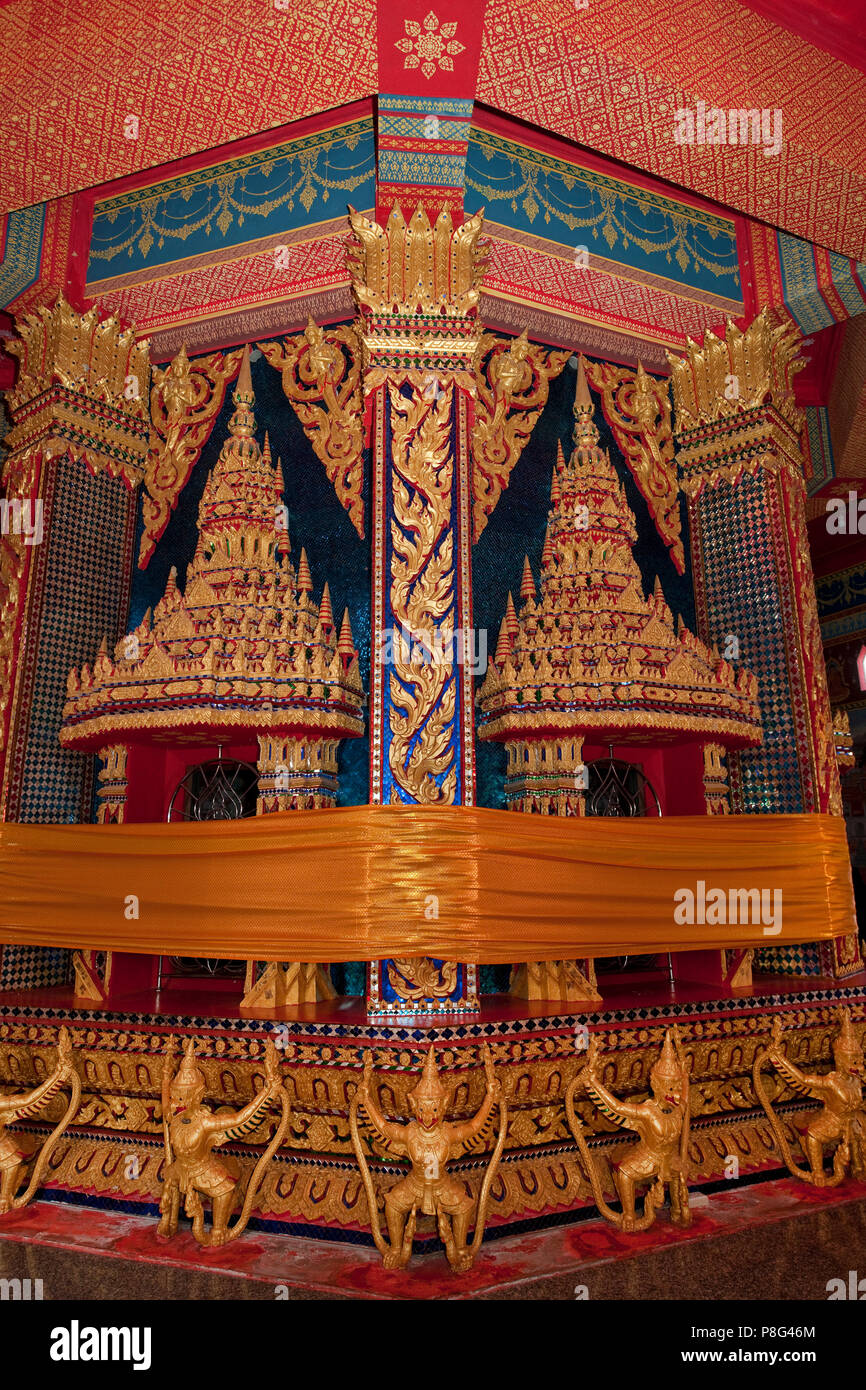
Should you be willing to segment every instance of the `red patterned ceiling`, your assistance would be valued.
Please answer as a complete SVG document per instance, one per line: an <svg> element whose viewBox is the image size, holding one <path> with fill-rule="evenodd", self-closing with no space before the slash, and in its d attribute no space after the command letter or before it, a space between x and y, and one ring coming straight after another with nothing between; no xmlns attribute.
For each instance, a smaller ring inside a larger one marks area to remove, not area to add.
<svg viewBox="0 0 866 1390"><path fill-rule="evenodd" d="M581 9L571 0L516 4L511 0L488 0L477 96L488 104L809 239L863 260L866 248L866 76L731 0L699 5L692 0L591 0ZM784 145L781 154L767 158L761 145L725 146L677 144L673 138L675 110L695 107L698 100L723 108L781 109Z"/></svg>
<svg viewBox="0 0 866 1390"><path fill-rule="evenodd" d="M376 0L162 0L147 6L130 5L126 0L17 0L0 12L0 167L2 171L2 210L25 206L160 164L363 97L376 91ZM128 116L138 117L138 139L126 139L123 126Z"/></svg>
<svg viewBox="0 0 866 1390"><path fill-rule="evenodd" d="M487 0L478 83L474 83L473 10L463 15L449 2L439 17L457 46L446 81L499 109L859 260L866 255L866 76L735 0L629 0ZM377 9L396 33L398 17L422 14L417 0L168 0L142 10L117 0L17 0L0 10L0 63L2 208L19 207L170 161L378 91ZM780 156L767 157L760 146L677 145L673 139L674 111L701 101L723 107L781 109L785 144ZM140 121L137 140L123 138L128 115Z"/></svg>

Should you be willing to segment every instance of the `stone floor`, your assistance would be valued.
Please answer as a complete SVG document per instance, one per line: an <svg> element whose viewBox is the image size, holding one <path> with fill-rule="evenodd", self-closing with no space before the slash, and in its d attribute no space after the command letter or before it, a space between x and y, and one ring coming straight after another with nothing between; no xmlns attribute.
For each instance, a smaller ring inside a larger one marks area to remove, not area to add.
<svg viewBox="0 0 866 1390"><path fill-rule="evenodd" d="M666 1209L649 1232L627 1237L599 1219L487 1241L470 1274L452 1277L441 1253L418 1255L405 1273L386 1272L372 1247L251 1231L221 1250L202 1250L185 1227L168 1245L156 1241L154 1217L40 1201L0 1222L0 1278L42 1279L44 1299L265 1300L375 1299L592 1300L827 1300L827 1282L858 1269L866 1276L866 1185L850 1181L831 1191L812 1189L787 1178L693 1197L694 1222L686 1233L671 1226Z"/></svg>

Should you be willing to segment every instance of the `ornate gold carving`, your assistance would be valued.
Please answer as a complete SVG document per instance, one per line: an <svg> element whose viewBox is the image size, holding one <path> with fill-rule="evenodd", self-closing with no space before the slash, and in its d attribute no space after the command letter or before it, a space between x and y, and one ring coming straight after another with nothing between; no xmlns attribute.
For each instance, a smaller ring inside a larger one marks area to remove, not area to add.
<svg viewBox="0 0 866 1390"><path fill-rule="evenodd" d="M393 490L391 606L395 622L407 633L440 633L444 652L453 650L453 627L448 626L454 600L453 535L449 525L454 467L449 438L453 386L449 384L435 401L415 392L408 400L390 385L393 433L392 444ZM453 804L456 787L452 733L456 700L455 670L452 661L420 661L413 655L410 643L399 640L394 645L394 659L390 679L390 768L397 784L415 804ZM395 789L392 800L400 799Z"/></svg>
<svg viewBox="0 0 866 1390"><path fill-rule="evenodd" d="M583 973L575 960L552 961L523 963L513 968L509 991L512 996L529 1000L546 1000L562 1002L599 1002L602 997L596 987L595 976L591 961L589 975Z"/></svg>
<svg viewBox="0 0 866 1390"><path fill-rule="evenodd" d="M242 357L241 348L224 354L218 352L190 362L184 346L164 371L155 367L151 399L152 431L145 478L146 494L143 501L143 529L138 562L139 568L145 568L210 433L215 419L222 406L228 381L237 373Z"/></svg>
<svg viewBox="0 0 866 1390"><path fill-rule="evenodd" d="M659 583L647 599L633 549L637 536L633 515L611 461L601 447L581 358L575 402L574 448L567 463L560 447L554 468L547 535L543 552L540 599L527 561L521 586L522 607L518 617L510 600L493 660L476 698L482 710L479 736L511 743L534 737L546 745L541 756L550 774L543 795L561 794L571 769L574 757L561 736L581 737L591 730L609 735L627 729L632 739L650 732L669 737L687 731L715 735L714 742L755 746L761 738L756 678L748 671L735 669L673 618ZM531 796L531 785L521 776L517 789L522 799Z"/></svg>
<svg viewBox="0 0 866 1390"><path fill-rule="evenodd" d="M319 605L311 597L313 584L304 550L296 568L288 558L289 540L283 517L283 481L279 463L273 463L267 437L262 450L254 438L253 394L246 352L234 396L236 408L229 426L229 435L207 480L199 509L199 539L181 594L172 568L162 599L109 655L104 643L92 667L70 672L60 737L62 745L86 750L116 741L122 734L198 728L285 732L290 725L296 737L331 740L361 732L364 695L347 615L338 635L326 587Z"/></svg>
<svg viewBox="0 0 866 1390"><path fill-rule="evenodd" d="M569 356L569 351L551 351L529 343L525 330L517 339L509 339L485 332L479 340L474 363L476 396L475 421L471 437L473 518L473 542L478 540L503 491L508 487L511 473L547 401L550 381L562 371Z"/></svg>
<svg viewBox="0 0 866 1390"><path fill-rule="evenodd" d="M238 1237L245 1229L266 1168L287 1132L290 1116L290 1101L280 1078L279 1063L272 1039L265 1049L265 1085L249 1104L237 1111L224 1107L215 1114L202 1104L206 1088L205 1076L195 1062L195 1044L190 1038L180 1067L173 1078L170 1069L176 1041L171 1037L166 1047L162 1084L163 1133L166 1165L158 1235L165 1240L176 1234L181 1193L185 1198L185 1212L192 1219L194 1238L202 1245L221 1246ZM238 1165L213 1157L213 1146L239 1139L256 1129L272 1103L279 1098L282 1116L247 1185L242 1211L235 1225L229 1229L228 1223L237 1198ZM212 1199L213 1220L210 1232L205 1232L202 1195Z"/></svg>
<svg viewBox="0 0 866 1390"><path fill-rule="evenodd" d="M866 1109L863 1102L862 1078L864 1067L863 1047L857 1041L848 1008L839 1010L840 1028L832 1044L834 1065L827 1074L805 1073L786 1057L782 1049L782 1023L779 1015L774 1019L771 1044L761 1050L754 1063L753 1076L755 1090L771 1123L784 1160L790 1172L803 1181L819 1187L835 1187L850 1173L856 1179L866 1179ZM809 1121L803 1143L810 1167L808 1173L796 1164L765 1087L761 1069L768 1059L791 1088L823 1103L820 1113ZM833 1145L833 1172L829 1175L824 1166L824 1147Z"/></svg>
<svg viewBox="0 0 866 1390"><path fill-rule="evenodd" d="M345 326L322 330L310 317L305 332L283 342L264 342L259 345L268 362L281 372L283 391L292 405L317 456L320 460L342 506L346 509L359 536L364 537L363 468L364 433L361 382L361 344L355 329Z"/></svg>
<svg viewBox="0 0 866 1390"><path fill-rule="evenodd" d="M853 746L853 739L848 711L835 706L831 710L834 744L838 769L854 767L856 761Z"/></svg>
<svg viewBox="0 0 866 1390"><path fill-rule="evenodd" d="M620 1229L632 1233L650 1228L664 1199L664 1185L669 1185L672 1222L685 1227L691 1223L688 1196L690 1102L688 1069L677 1030L668 1028L660 1055L650 1071L652 1098L637 1104L621 1101L600 1081L597 1064L597 1036L591 1038L586 1066L568 1088L565 1099L567 1117L601 1214ZM623 1211L616 1214L605 1201L599 1178L573 1105L576 1092L584 1087L603 1113L617 1125L636 1131L640 1142L618 1166L614 1178ZM637 1185L652 1181L641 1218L636 1215L635 1202Z"/></svg>
<svg viewBox="0 0 866 1390"><path fill-rule="evenodd" d="M8 342L8 351L19 358L19 378L6 399L13 424L2 443L10 453L2 476L7 487L22 467L22 457L36 449L47 455L62 455L85 460L94 471L104 470L135 488L143 476L148 432L146 405L150 377L149 340L136 340L134 328L121 329L115 316L101 322L95 307L80 315L60 295L51 309L43 306L15 321L18 337Z"/></svg>
<svg viewBox="0 0 866 1390"><path fill-rule="evenodd" d="M398 998L406 1000L420 1000L426 998L446 998L452 994L457 982L457 963L445 961L438 968L430 958L413 959L395 959L388 962L388 974L390 982Z"/></svg>
<svg viewBox="0 0 866 1390"><path fill-rule="evenodd" d="M127 746L120 744L113 744L100 749L98 755L102 764L97 776L99 801L97 819L99 823L123 823L127 791Z"/></svg>
<svg viewBox="0 0 866 1390"><path fill-rule="evenodd" d="M707 815L730 814L730 791L728 781L728 770L725 762L726 751L723 745L707 742L703 747L704 766L703 783Z"/></svg>
<svg viewBox="0 0 866 1390"><path fill-rule="evenodd" d="M432 227L423 205L419 205L407 224L399 205L394 208L384 228L350 208L349 220L355 239L349 246L347 258L358 305L374 314L392 313L413 316L419 314L464 316L477 307L489 247L478 241L483 225L483 209L454 229L450 211L443 208Z"/></svg>
<svg viewBox="0 0 866 1390"><path fill-rule="evenodd" d="M242 1012L270 1011L290 1005L312 1003L336 998L336 993L331 982L327 968L316 963L298 962L267 962L259 975L255 978L254 973L257 962L249 961L243 995L239 1006Z"/></svg>
<svg viewBox="0 0 866 1390"><path fill-rule="evenodd" d="M601 394L604 414L613 431L617 443L651 512L657 531L670 551L672 561L680 574L684 573L685 561L681 532L678 482L671 425L671 405L667 381L648 376L639 361L637 371L601 362L586 362L586 371L589 382Z"/></svg>
<svg viewBox="0 0 866 1390"><path fill-rule="evenodd" d="M805 366L805 360L798 357L801 338L800 330L788 319L775 325L771 311L765 308L744 331L728 320L724 340L707 329L702 347L689 338L685 356L668 353L678 434L704 424L738 416L771 401L798 436L804 417L794 402L793 376Z"/></svg>
<svg viewBox="0 0 866 1390"><path fill-rule="evenodd" d="M507 1125L507 1109L488 1048L481 1048L487 1084L484 1101L471 1121L445 1122L447 1092L440 1079L431 1044L421 1078L408 1097L413 1118L406 1124L396 1124L386 1120L372 1092L372 1056L366 1053L363 1079L352 1101L350 1121L353 1144L367 1195L372 1233L386 1269L404 1268L410 1260L417 1215L435 1216L450 1267L457 1274L470 1269L479 1250L488 1213L491 1184L501 1156ZM381 1234L376 1197L358 1128L358 1110L362 1105L374 1130L394 1157L409 1157L411 1173L389 1189L384 1200L389 1240ZM481 1149L492 1111L498 1103L500 1113L498 1138L487 1167L477 1206L473 1242L469 1246L468 1232L474 1204L472 1199L446 1171L448 1163L462 1154Z"/></svg>
<svg viewBox="0 0 866 1390"><path fill-rule="evenodd" d="M56 1066L50 1076L34 1089L24 1094L0 1095L0 1217L11 1210L18 1210L29 1202L41 1182L55 1147L78 1109L81 1096L81 1082L75 1066L68 1029L59 1029ZM63 1115L42 1145L29 1182L24 1192L16 1195L27 1159L25 1154L6 1131L8 1125L34 1117L47 1107L68 1081L70 1085L70 1099Z"/></svg>

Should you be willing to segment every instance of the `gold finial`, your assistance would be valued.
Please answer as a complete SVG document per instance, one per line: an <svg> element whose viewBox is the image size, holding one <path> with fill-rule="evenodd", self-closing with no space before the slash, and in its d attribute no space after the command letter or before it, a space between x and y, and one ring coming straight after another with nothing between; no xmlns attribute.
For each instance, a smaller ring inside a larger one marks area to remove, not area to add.
<svg viewBox="0 0 866 1390"><path fill-rule="evenodd" d="M306 548L302 548L298 569L297 582L298 589L303 592L312 592L313 587L311 575L305 549Z"/></svg>
<svg viewBox="0 0 866 1390"><path fill-rule="evenodd" d="M332 628L335 627L328 583L326 582L324 586L319 612L319 618L323 627L328 627Z"/></svg>
<svg viewBox="0 0 866 1390"><path fill-rule="evenodd" d="M528 556L525 556L524 566L521 580L520 593L521 598L526 599L531 598L535 600L537 596L535 583Z"/></svg>
<svg viewBox="0 0 866 1390"><path fill-rule="evenodd" d="M342 622L337 645L337 651L343 656L350 658L354 657L355 651L351 626L348 607L346 607L344 611Z"/></svg>
<svg viewBox="0 0 866 1390"><path fill-rule="evenodd" d="M579 357L577 380L574 405L575 412L580 408L594 409L586 378L583 355Z"/></svg>
<svg viewBox="0 0 866 1390"><path fill-rule="evenodd" d="M253 391L251 378L250 357L250 352L249 343L245 344L235 391L235 395L241 393L253 397Z"/></svg>

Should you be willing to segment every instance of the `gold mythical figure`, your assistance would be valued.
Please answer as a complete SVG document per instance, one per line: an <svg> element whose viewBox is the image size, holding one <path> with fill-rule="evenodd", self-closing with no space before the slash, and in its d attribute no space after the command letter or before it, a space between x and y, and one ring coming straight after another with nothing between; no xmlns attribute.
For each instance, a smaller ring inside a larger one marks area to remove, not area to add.
<svg viewBox="0 0 866 1390"><path fill-rule="evenodd" d="M189 1038L180 1068L172 1079L171 1066L177 1039L170 1037L167 1044L162 1083L162 1109L166 1163L158 1237L170 1239L177 1231L180 1194L185 1194L185 1214L192 1218L194 1238L202 1245L221 1246L237 1237L244 1230L267 1165L286 1134L290 1116L289 1099L280 1077L279 1063L272 1039L268 1041L265 1053L265 1087L239 1112L226 1106L213 1113L203 1102L206 1086L205 1077L195 1061L195 1044ZM227 1226L237 1199L238 1165L231 1157L217 1158L211 1149L232 1140L238 1140L253 1131L262 1121L270 1105L279 1098L282 1115L274 1135L256 1165L247 1188L241 1214L233 1227ZM211 1199L214 1218L210 1232L205 1231L202 1195Z"/></svg>
<svg viewBox="0 0 866 1390"><path fill-rule="evenodd" d="M56 1066L50 1076L31 1092L0 1096L0 1215L19 1209L29 1202L40 1182L54 1147L79 1107L81 1092L81 1083L75 1067L69 1034L63 1026L59 1031ZM67 1082L70 1083L70 1099L64 1115L42 1146L27 1188L20 1196L16 1194L28 1155L17 1147L13 1138L6 1131L6 1126L22 1119L30 1119L42 1111Z"/></svg>
<svg viewBox="0 0 866 1390"><path fill-rule="evenodd" d="M824 1075L803 1072L785 1057L781 1047L782 1025L778 1014L774 1020L771 1045L758 1053L753 1070L755 1089L769 1119L786 1164L793 1175L815 1186L834 1187L842 1181L849 1169L855 1178L866 1179L866 1111L864 1107L862 1083L865 1056L855 1034L848 1009L840 1009L840 1030L831 1044L835 1066ZM795 1164L785 1134L768 1098L760 1069L768 1059L784 1079L796 1092L810 1096L823 1102L821 1112L807 1123L803 1138L803 1145L811 1169L807 1172ZM832 1174L824 1169L824 1147L834 1145Z"/></svg>
<svg viewBox="0 0 866 1390"><path fill-rule="evenodd" d="M372 1092L372 1057L366 1054L363 1079L352 1100L350 1116L351 1133L367 1196L374 1239L387 1269L404 1268L410 1260L417 1213L435 1217L451 1270L460 1274L471 1268L481 1244L488 1209L490 1188L505 1139L507 1111L486 1043L482 1052L487 1082L485 1100L472 1120L457 1123L444 1121L446 1090L439 1078L433 1045L429 1049L420 1080L408 1097L414 1118L406 1124L387 1122ZM381 1234L375 1193L358 1131L358 1108L363 1105L373 1127L395 1157L409 1156L411 1173L390 1189L384 1198L390 1244ZM478 1147L489 1117L497 1101L500 1109L499 1134L479 1195L472 1245L468 1245L468 1231L474 1205L472 1197L446 1171L447 1163L469 1149Z"/></svg>
<svg viewBox="0 0 866 1390"><path fill-rule="evenodd" d="M689 1076L677 1029L667 1029L661 1053L650 1071L651 1099L637 1103L621 1102L602 1083L597 1072L597 1037L591 1037L586 1066L570 1084L565 1097L567 1117L592 1186L595 1201L601 1214L622 1230L635 1233L650 1228L664 1199L664 1185L669 1186L672 1222L687 1227L691 1221L688 1196ZM584 1087L606 1117L638 1134L640 1141L615 1168L614 1180L623 1211L616 1214L604 1200L600 1181L574 1108L574 1096ZM645 1198L643 1216L636 1216L636 1188L647 1181L653 1183Z"/></svg>

